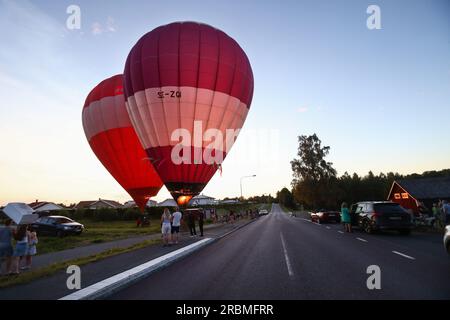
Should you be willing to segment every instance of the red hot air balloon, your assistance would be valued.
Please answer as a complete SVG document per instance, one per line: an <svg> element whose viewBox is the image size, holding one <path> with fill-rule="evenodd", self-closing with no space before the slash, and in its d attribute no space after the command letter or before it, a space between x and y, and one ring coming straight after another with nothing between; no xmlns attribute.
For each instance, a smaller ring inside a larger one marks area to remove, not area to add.
<svg viewBox="0 0 450 320"><path fill-rule="evenodd" d="M155 171L132 126L125 105L123 90L123 75L117 75L103 81L94 88L87 97L82 114L83 127L88 141L93 151L104 166L117 181L130 195L142 212L149 198L156 195L162 187L162 182L158 175Z"/></svg>
<svg viewBox="0 0 450 320"><path fill-rule="evenodd" d="M130 51L126 62L124 74L124 89L128 113L144 148L169 191L179 204L185 204L194 196L201 192L221 164L243 125L250 107L253 94L253 74L248 58L237 42L223 32L208 25L192 22L178 22L156 28L143 36Z"/></svg>

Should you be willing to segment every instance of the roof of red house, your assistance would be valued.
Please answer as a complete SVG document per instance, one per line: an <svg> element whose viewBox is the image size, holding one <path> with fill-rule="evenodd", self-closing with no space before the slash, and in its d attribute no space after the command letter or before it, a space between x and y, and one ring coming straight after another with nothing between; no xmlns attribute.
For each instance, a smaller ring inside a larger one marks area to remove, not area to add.
<svg viewBox="0 0 450 320"><path fill-rule="evenodd" d="M405 190L412 196L417 199L446 199L450 198L450 177L438 177L434 178L429 178L407 179L396 181L395 182L399 185Z"/></svg>

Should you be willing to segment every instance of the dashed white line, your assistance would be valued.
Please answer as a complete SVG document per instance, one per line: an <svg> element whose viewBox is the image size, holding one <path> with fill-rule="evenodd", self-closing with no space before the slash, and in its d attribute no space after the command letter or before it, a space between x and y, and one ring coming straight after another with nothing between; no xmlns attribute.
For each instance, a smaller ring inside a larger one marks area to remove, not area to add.
<svg viewBox="0 0 450 320"><path fill-rule="evenodd" d="M282 233L280 233L281 240L283 248L285 259L288 271L289 276L292 278L294 275L291 265L289 257L287 251L284 238Z"/></svg>
<svg viewBox="0 0 450 320"><path fill-rule="evenodd" d="M338 233L344 234L344 232L339 230Z"/></svg>
<svg viewBox="0 0 450 320"><path fill-rule="evenodd" d="M402 253L397 251L392 251L393 253L399 255L403 257L411 260L415 260L415 258Z"/></svg>
<svg viewBox="0 0 450 320"><path fill-rule="evenodd" d="M363 242L369 242L367 240L357 237L356 239Z"/></svg>
<svg viewBox="0 0 450 320"><path fill-rule="evenodd" d="M331 229L331 227L327 226L326 227L327 229Z"/></svg>

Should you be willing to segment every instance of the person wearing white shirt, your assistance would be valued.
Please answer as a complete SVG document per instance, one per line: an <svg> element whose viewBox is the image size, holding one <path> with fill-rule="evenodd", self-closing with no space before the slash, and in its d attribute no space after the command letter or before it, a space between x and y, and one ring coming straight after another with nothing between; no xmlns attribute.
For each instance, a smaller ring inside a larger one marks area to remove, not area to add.
<svg viewBox="0 0 450 320"><path fill-rule="evenodd" d="M182 214L177 207L176 210L172 215L172 227L171 229L172 243L178 244L180 227L181 226Z"/></svg>

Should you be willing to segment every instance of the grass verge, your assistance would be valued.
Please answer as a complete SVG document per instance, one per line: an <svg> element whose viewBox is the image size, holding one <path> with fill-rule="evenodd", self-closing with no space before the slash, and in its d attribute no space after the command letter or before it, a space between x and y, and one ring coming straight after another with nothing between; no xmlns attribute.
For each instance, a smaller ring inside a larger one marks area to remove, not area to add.
<svg viewBox="0 0 450 320"><path fill-rule="evenodd" d="M14 285L29 283L34 280L53 275L57 272L65 269L71 265L76 265L80 266L97 261L120 254L140 249L160 242L159 238L154 240L148 240L123 248L115 248L104 251L98 254L80 258L59 262L28 272L15 276L5 276L0 278L0 288L5 288Z"/></svg>
<svg viewBox="0 0 450 320"><path fill-rule="evenodd" d="M62 238L47 236L40 236L37 248L39 254L43 254L53 252L69 249L77 247L117 240L138 236L148 235L160 232L160 226L159 221L152 220L150 226L137 228L135 222L131 221L118 221L102 222L86 220L81 220L77 222L81 222L85 227L85 231L80 236L67 236Z"/></svg>

